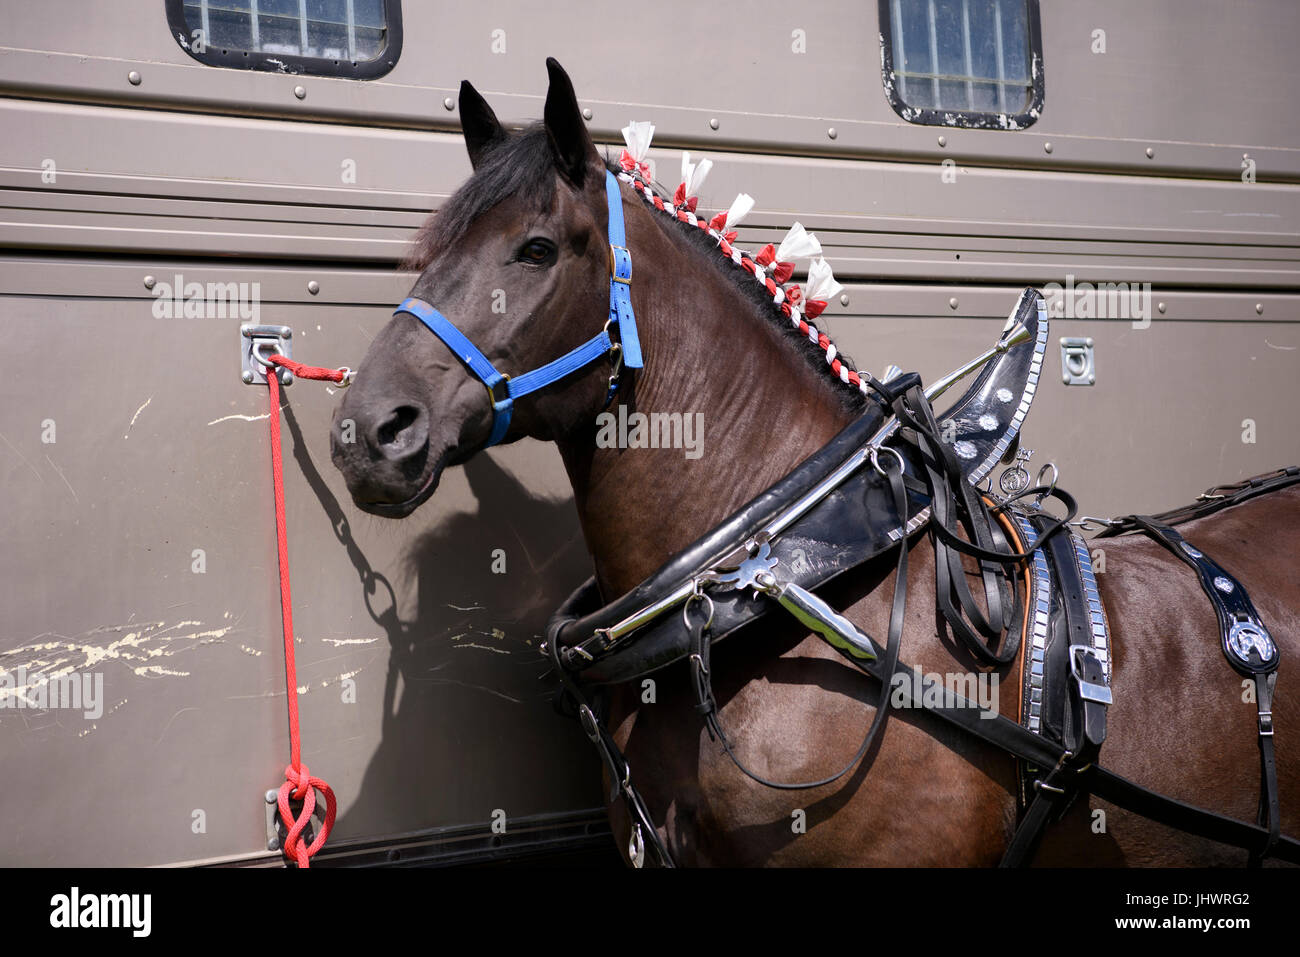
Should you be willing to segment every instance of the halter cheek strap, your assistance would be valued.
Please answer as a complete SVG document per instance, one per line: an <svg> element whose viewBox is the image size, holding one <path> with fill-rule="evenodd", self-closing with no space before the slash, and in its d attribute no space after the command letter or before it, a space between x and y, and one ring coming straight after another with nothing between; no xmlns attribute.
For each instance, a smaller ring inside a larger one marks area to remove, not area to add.
<svg viewBox="0 0 1300 957"><path fill-rule="evenodd" d="M416 317L438 337L488 390L493 411L493 429L484 448L501 442L509 428L514 400L545 387L606 356L614 356L616 372L620 364L632 368L643 368L643 362L630 295L631 258L626 246L622 201L617 179L606 170L606 188L609 211L610 279L610 306L608 322L601 332L573 350L538 368L513 378L499 371L481 351L432 305L418 298L407 298L395 310L394 315L406 313ZM616 386L615 377L611 377L611 393ZM617 340L611 337L610 328L616 330Z"/></svg>

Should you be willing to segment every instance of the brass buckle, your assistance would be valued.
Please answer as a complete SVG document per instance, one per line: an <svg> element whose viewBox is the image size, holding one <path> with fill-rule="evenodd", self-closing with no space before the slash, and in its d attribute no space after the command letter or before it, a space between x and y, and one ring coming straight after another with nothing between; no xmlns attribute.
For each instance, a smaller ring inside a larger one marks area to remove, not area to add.
<svg viewBox="0 0 1300 957"><path fill-rule="evenodd" d="M616 272L615 249L621 249L623 252L628 253L626 246L620 246L611 243L609 246L609 253L608 257L610 277L612 281L631 286L631 278L624 278L617 276Z"/></svg>
<svg viewBox="0 0 1300 957"><path fill-rule="evenodd" d="M510 379L509 375L503 373L501 379L497 382L495 386L488 386L484 383L489 393L491 403L494 407L500 403L509 400L508 384ZM496 391L496 387L500 387L502 391L502 395L498 398Z"/></svg>

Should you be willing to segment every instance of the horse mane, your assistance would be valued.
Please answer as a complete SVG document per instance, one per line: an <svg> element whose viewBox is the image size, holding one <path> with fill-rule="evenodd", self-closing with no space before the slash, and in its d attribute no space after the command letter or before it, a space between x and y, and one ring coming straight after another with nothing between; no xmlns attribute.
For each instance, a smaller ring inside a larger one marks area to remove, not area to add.
<svg viewBox="0 0 1300 957"><path fill-rule="evenodd" d="M531 211L542 212L553 205L556 185L556 170L544 122L538 121L488 147L470 178L420 228L400 269L422 272L442 250L456 243L464 236L473 221L504 200L521 193ZM653 217L667 233L694 248L735 286L757 313L767 319L818 374L841 388L834 390L845 413L860 414L870 401L862 391L831 373L824 351L790 323L767 291L731 259L718 255L718 241L706 231L674 217L675 228L666 227L661 216ZM605 167L618 176L622 167L605 156ZM840 361L850 368L858 368L852 359L840 352Z"/></svg>

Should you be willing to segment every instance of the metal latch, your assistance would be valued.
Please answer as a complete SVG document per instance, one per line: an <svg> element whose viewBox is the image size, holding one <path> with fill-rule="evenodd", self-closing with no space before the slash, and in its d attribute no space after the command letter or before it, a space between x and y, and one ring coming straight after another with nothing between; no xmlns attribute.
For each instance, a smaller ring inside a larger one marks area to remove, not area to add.
<svg viewBox="0 0 1300 957"><path fill-rule="evenodd" d="M266 385L266 358L274 353L292 359L292 329L287 326L260 325L245 323L240 326L241 376L243 383L253 385ZM280 368L279 381L284 387L293 383L293 375L288 369Z"/></svg>
<svg viewBox="0 0 1300 957"><path fill-rule="evenodd" d="M1060 338L1063 382L1067 385L1075 385L1090 386L1095 384L1094 340L1091 338L1064 337Z"/></svg>

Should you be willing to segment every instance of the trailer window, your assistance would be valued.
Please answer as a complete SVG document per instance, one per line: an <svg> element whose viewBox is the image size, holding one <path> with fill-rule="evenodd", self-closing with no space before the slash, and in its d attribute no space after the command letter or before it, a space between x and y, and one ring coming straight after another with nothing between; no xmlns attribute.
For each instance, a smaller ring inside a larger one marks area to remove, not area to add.
<svg viewBox="0 0 1300 957"><path fill-rule="evenodd" d="M371 79L387 73L395 65L401 49L400 0L167 0L167 17L175 40L194 58L206 64L234 68Z"/></svg>
<svg viewBox="0 0 1300 957"><path fill-rule="evenodd" d="M879 0L884 90L894 110L907 121L920 124L995 129L1022 129L1034 123L1042 110L1044 89L1041 38L1037 0Z"/></svg>

